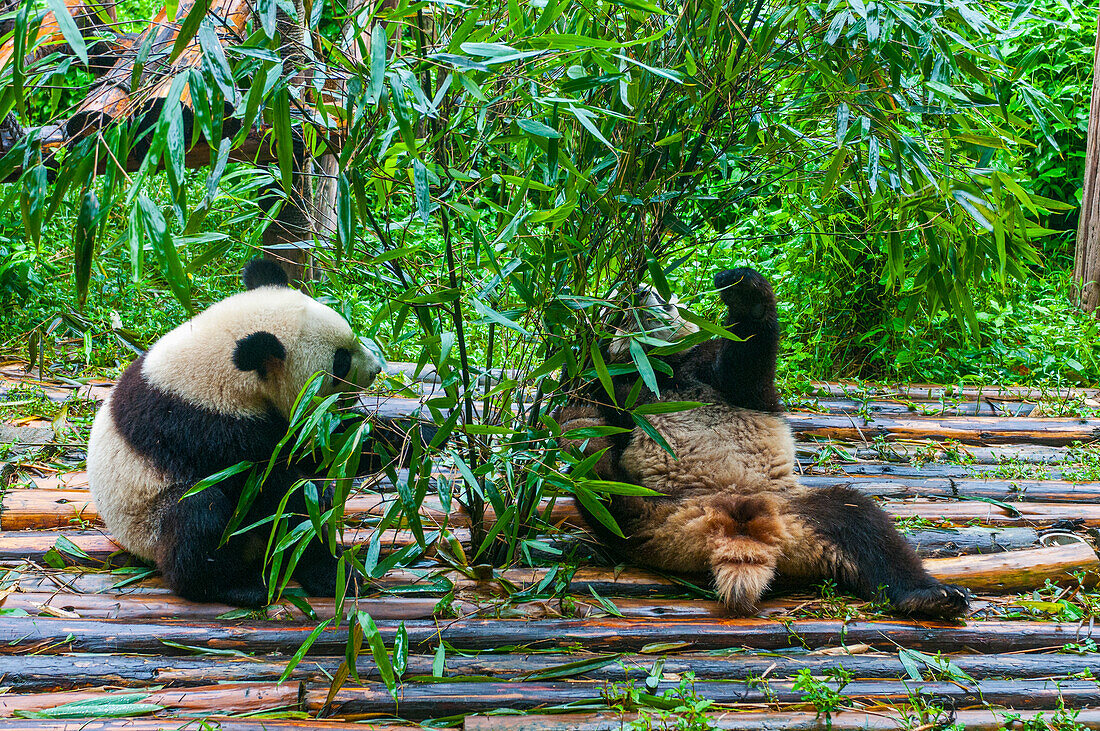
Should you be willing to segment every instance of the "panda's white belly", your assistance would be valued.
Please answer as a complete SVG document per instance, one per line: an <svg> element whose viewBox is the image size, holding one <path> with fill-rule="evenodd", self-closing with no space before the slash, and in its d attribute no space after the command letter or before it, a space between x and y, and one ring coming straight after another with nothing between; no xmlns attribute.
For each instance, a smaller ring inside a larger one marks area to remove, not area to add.
<svg viewBox="0 0 1100 731"><path fill-rule="evenodd" d="M98 512L116 542L130 552L145 559L155 560L160 531L160 521L157 512L159 497L168 485L168 477L152 466L129 446L115 427L110 410L111 399L109 395L102 404L93 424L88 449L87 468L91 493Z"/></svg>
<svg viewBox="0 0 1100 731"><path fill-rule="evenodd" d="M621 458L621 466L637 483L667 495L709 494L734 492L744 494L795 489L798 483L794 471L794 445L789 426L781 416L710 403L692 410L649 416L649 421L677 453L675 459L637 427Z"/></svg>

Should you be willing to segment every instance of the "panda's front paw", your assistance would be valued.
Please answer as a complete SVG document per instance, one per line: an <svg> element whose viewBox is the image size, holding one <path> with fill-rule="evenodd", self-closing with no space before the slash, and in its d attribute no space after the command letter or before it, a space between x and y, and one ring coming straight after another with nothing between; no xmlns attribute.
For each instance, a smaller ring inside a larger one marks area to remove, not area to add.
<svg viewBox="0 0 1100 731"><path fill-rule="evenodd" d="M913 616L946 619L956 618L966 613L969 608L971 594L966 588L956 585L938 583L907 591L892 602L899 612Z"/></svg>
<svg viewBox="0 0 1100 731"><path fill-rule="evenodd" d="M769 281L753 268L743 267L719 272L713 279L723 301L729 309L730 319L734 321L761 320L771 316L775 310L775 297Z"/></svg>

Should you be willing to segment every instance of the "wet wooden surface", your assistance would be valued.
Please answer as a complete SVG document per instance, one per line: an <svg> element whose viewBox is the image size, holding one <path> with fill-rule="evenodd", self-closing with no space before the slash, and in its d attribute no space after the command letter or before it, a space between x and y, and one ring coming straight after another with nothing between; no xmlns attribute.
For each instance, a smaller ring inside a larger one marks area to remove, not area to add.
<svg viewBox="0 0 1100 731"><path fill-rule="evenodd" d="M690 693L713 702L710 721L715 728L825 729L797 679L806 671L850 700L831 720L833 729L907 728L902 712L916 693L972 728L994 728L1009 707L1027 715L1065 705L1084 709L1076 722L1100 729L1100 686L1088 675L1100 666L1091 588L1100 569L1093 535L1100 522L1100 458L1086 445L1099 434L1100 423L1089 405L1097 391L815 384L810 393L789 397L802 483L815 488L846 484L872 495L895 517L934 575L969 587L976 594L971 614L959 623L924 622L884 615L864 602L802 590L767 597L753 618L733 618L708 594L705 577L682 580L635 568L609 565L585 534L573 505L559 499L548 514L557 529L531 550L542 566L455 571L430 551L413 565L369 581L357 608L370 614L390 650L402 627L408 638L407 668L393 695L366 649L353 676L330 701L332 678L340 675L348 636L345 617L327 626L281 683L288 661L321 621L337 619L333 600L283 601L258 614L178 599L148 567L118 548L97 518L80 460L83 445L56 439L50 420L23 419L3 425L0 441L16 442L0 475L0 647L0 713L4 729L194 728L198 717L221 729L351 729L347 721L452 717L450 723L472 729L619 729L637 718L617 700L629 686L642 693ZM0 367L0 405L26 398L28 388L54 402L101 401L111 385L39 379L10 365ZM73 703L107 704L124 692L156 707L152 717L108 721L17 718ZM374 480L349 500L346 546L371 540L373 522L396 498L385 481ZM472 555L468 516L427 499L422 517L427 528L446 525ZM411 413L420 400L379 395L364 404L389 416ZM381 556L416 544L411 531L389 528L381 538ZM949 661L951 667L914 664L905 652ZM553 572L557 551L577 563ZM581 702L584 713L544 715ZM852 677L841 689L832 675L840 667ZM226 714L264 714L264 719L228 718ZM644 685L659 660L655 685ZM525 715L486 715L501 708Z"/></svg>

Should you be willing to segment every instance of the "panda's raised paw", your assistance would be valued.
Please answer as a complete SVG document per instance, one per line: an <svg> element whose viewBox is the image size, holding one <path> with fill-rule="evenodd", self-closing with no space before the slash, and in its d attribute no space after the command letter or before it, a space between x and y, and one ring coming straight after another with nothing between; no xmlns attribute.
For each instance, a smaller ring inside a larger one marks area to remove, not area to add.
<svg viewBox="0 0 1100 731"><path fill-rule="evenodd" d="M715 286L719 291L723 303L727 305L731 319L737 321L765 319L774 310L775 298L771 286L765 277L755 270L748 267L720 271L714 278Z"/></svg>
<svg viewBox="0 0 1100 731"><path fill-rule="evenodd" d="M969 590L960 586L949 584L933 584L909 591L893 602L899 612L913 616L946 619L956 618L966 613L971 597Z"/></svg>

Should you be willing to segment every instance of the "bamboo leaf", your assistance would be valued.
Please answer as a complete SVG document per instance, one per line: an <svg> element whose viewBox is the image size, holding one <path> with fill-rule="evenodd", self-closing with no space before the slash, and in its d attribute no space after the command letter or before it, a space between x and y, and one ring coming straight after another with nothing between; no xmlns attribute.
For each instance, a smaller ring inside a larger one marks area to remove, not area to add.
<svg viewBox="0 0 1100 731"><path fill-rule="evenodd" d="M85 66L89 66L89 59L86 45L83 37L64 0L47 0L47 6L52 13L66 42L74 51Z"/></svg>
<svg viewBox="0 0 1100 731"><path fill-rule="evenodd" d="M76 283L78 306L82 309L86 301L94 253L99 207L98 200L94 190L86 189L82 197L82 201L74 230L74 271Z"/></svg>
<svg viewBox="0 0 1100 731"><path fill-rule="evenodd" d="M170 65L176 61L191 42L204 18L206 18L210 8L210 0L196 0L185 18L175 39L169 58Z"/></svg>

